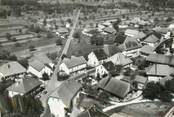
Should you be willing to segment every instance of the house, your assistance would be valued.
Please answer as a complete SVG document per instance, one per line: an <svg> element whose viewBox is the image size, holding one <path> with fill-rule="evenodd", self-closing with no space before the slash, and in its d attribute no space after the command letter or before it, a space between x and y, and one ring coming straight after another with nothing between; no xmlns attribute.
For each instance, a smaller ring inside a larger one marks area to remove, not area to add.
<svg viewBox="0 0 174 117"><path fill-rule="evenodd" d="M120 79L123 81L127 82L131 84L135 82L137 83L138 87L138 89L143 89L146 84L148 80L147 78L139 75L137 75L133 77L128 76L124 76Z"/></svg>
<svg viewBox="0 0 174 117"><path fill-rule="evenodd" d="M50 108L51 113L56 117L65 117L66 112L65 109L68 109L70 112L73 106L73 101L75 101L75 98L78 92L82 87L83 86L74 80L68 80L64 82L50 95L50 96L48 100L48 104Z"/></svg>
<svg viewBox="0 0 174 117"><path fill-rule="evenodd" d="M150 46L155 47L155 45L156 45L160 42L160 38L158 38L155 34L151 34L145 38L144 39L142 43L145 44L149 45Z"/></svg>
<svg viewBox="0 0 174 117"><path fill-rule="evenodd" d="M155 48L151 46L147 45L144 45L140 50L140 54L145 57L146 57L154 53Z"/></svg>
<svg viewBox="0 0 174 117"><path fill-rule="evenodd" d="M152 54L148 56L146 60L151 63L157 64L161 64L165 65L174 66L174 56L169 56L161 54Z"/></svg>
<svg viewBox="0 0 174 117"><path fill-rule="evenodd" d="M132 37L133 37L139 34L139 31L138 30L128 29L127 29L124 34L127 36Z"/></svg>
<svg viewBox="0 0 174 117"><path fill-rule="evenodd" d="M109 93L121 99L123 99L130 93L132 89L131 88L131 84L117 79L115 78L105 78L101 80L98 85L99 85L99 89L100 89Z"/></svg>
<svg viewBox="0 0 174 117"><path fill-rule="evenodd" d="M41 84L42 84L39 80L32 78L23 78L17 81L17 82L13 84L9 87L7 89L10 97L14 97L16 95L22 95L20 96L26 95L24 96L28 95L31 95L35 93L37 93L37 92L39 89Z"/></svg>
<svg viewBox="0 0 174 117"><path fill-rule="evenodd" d="M109 117L109 116L95 107L92 107L88 109L87 110L80 113L77 117Z"/></svg>
<svg viewBox="0 0 174 117"><path fill-rule="evenodd" d="M131 37L127 37L123 44L122 43L119 47L122 51L122 52L124 55L129 57L134 56L139 54L139 51L142 46L136 39Z"/></svg>
<svg viewBox="0 0 174 117"><path fill-rule="evenodd" d="M4 78L6 79L7 78L20 77L20 76L25 74L27 70L20 64L16 61L10 61L6 63L4 63L4 64L0 66L0 79L1 81L3 77Z"/></svg>
<svg viewBox="0 0 174 117"><path fill-rule="evenodd" d="M146 73L148 77L148 80L151 81L156 81L156 82L161 80L163 78L172 74L173 72L174 74L174 68L167 65L159 64L155 64L146 69Z"/></svg>
<svg viewBox="0 0 174 117"><path fill-rule="evenodd" d="M104 32L111 34L116 34L116 30L114 28L110 27L106 27L102 29Z"/></svg>
<svg viewBox="0 0 174 117"><path fill-rule="evenodd" d="M113 61L111 62L115 64L113 65L120 65L124 67L130 67L132 65L133 61L132 60L121 53L118 53L112 56L113 57L108 58L108 61Z"/></svg>
<svg viewBox="0 0 174 117"><path fill-rule="evenodd" d="M46 73L50 76L53 72L53 69L48 66L40 61L36 59L32 60L29 60L29 66L27 72L32 74L38 77L38 78L42 78L42 76L45 72Z"/></svg>
<svg viewBox="0 0 174 117"><path fill-rule="evenodd" d="M98 49L96 50L95 50L88 55L88 65L94 67L99 65L103 63L103 61L107 59L107 56L103 49Z"/></svg>
<svg viewBox="0 0 174 117"><path fill-rule="evenodd" d="M58 29L56 33L56 34L61 35L67 34L69 32L67 28L62 28L62 27Z"/></svg>
<svg viewBox="0 0 174 117"><path fill-rule="evenodd" d="M64 58L62 62L59 67L60 72L61 71L65 71L64 72L69 75L70 74L74 73L83 72L86 70L87 64L87 63L84 57L83 56L75 57L77 56L72 56L69 58Z"/></svg>
<svg viewBox="0 0 174 117"><path fill-rule="evenodd" d="M109 62L104 62L104 63L96 67L96 69L95 76L100 75L98 76L103 77L105 75L113 75L117 74L116 67L111 61L107 61Z"/></svg>

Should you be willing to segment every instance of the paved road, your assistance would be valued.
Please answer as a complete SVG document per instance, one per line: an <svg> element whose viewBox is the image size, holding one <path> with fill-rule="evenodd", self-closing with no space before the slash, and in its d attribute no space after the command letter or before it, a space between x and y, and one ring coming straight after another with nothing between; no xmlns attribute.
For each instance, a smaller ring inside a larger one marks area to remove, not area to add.
<svg viewBox="0 0 174 117"><path fill-rule="evenodd" d="M61 57L58 59L58 62L56 66L55 70L52 76L50 81L48 83L46 87L46 91L49 92L41 98L41 100L45 100L45 102L46 102L49 96L56 90L57 90L57 88L64 82L61 82L57 81L57 73L59 69L59 66L61 62ZM80 14L80 10L78 10L77 16L75 18L73 22L74 22L74 23L69 36L63 49L61 56L62 56L62 55L67 53L68 50L72 39L73 39L73 35L76 28L76 26L78 22Z"/></svg>

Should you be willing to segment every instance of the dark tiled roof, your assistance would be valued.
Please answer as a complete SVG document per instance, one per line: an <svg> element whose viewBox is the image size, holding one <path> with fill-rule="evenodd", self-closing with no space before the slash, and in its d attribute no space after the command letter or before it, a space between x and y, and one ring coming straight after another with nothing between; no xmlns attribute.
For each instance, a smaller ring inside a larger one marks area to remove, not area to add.
<svg viewBox="0 0 174 117"><path fill-rule="evenodd" d="M60 87L54 92L53 93L51 96L55 98L59 98L63 100L64 103L67 107L71 107L72 100L79 90L81 89L82 85L74 80L68 80L66 81L60 85Z"/></svg>
<svg viewBox="0 0 174 117"><path fill-rule="evenodd" d="M156 36L153 34L151 35L150 35L144 39L144 42L151 43L155 43L161 40Z"/></svg>
<svg viewBox="0 0 174 117"><path fill-rule="evenodd" d="M161 54L152 54L147 57L147 61L154 63L158 63L161 64L174 66L174 56L168 56Z"/></svg>
<svg viewBox="0 0 174 117"><path fill-rule="evenodd" d="M44 63L43 63L40 61L36 59L31 60L29 62L29 66L33 67L35 69L40 72L45 66Z"/></svg>
<svg viewBox="0 0 174 117"><path fill-rule="evenodd" d="M156 66L155 64L151 66L152 67L147 68L146 72L147 70L147 75L152 76L160 76L165 77L163 76L168 76L173 73L174 73L174 68L167 65L157 64Z"/></svg>
<svg viewBox="0 0 174 117"><path fill-rule="evenodd" d="M106 78L102 79L99 83L99 87L104 90L120 98L124 98L131 90L131 86L130 83L127 83L123 81L119 80L118 80L115 78Z"/></svg>
<svg viewBox="0 0 174 117"><path fill-rule="evenodd" d="M107 58L107 56L103 49L98 49L93 51L96 56L98 60L103 60Z"/></svg>
<svg viewBox="0 0 174 117"><path fill-rule="evenodd" d="M129 83L133 82L134 81L139 82L137 83L145 84L146 83L148 79L147 78L142 76L136 75L135 77L125 76L121 78L123 79L120 79Z"/></svg>
<svg viewBox="0 0 174 117"><path fill-rule="evenodd" d="M9 91L11 91L25 94L29 92L35 88L42 84L39 80L32 78L23 78L25 79L20 79L22 80L15 83L6 89Z"/></svg>

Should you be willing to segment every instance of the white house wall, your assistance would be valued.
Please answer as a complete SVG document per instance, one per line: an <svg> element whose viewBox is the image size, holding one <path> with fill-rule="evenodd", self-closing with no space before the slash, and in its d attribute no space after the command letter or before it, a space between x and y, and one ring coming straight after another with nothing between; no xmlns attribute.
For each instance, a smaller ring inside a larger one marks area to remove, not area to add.
<svg viewBox="0 0 174 117"><path fill-rule="evenodd" d="M75 72L86 68L87 65L85 64L81 64L83 65L76 66L70 69L71 74L73 72Z"/></svg>
<svg viewBox="0 0 174 117"><path fill-rule="evenodd" d="M104 67L103 65L100 65L96 67L96 70L95 75L96 77L98 73L100 76L100 77L104 75L104 74L108 74L108 72Z"/></svg>
<svg viewBox="0 0 174 117"><path fill-rule="evenodd" d="M69 75L70 73L70 69L68 69L68 67L64 64L66 63L62 63L59 67L60 72L61 71L65 71L64 72Z"/></svg>
<svg viewBox="0 0 174 117"><path fill-rule="evenodd" d="M44 67L41 72L41 74L46 73L50 76L53 72L50 68L46 67Z"/></svg>
<svg viewBox="0 0 174 117"><path fill-rule="evenodd" d="M48 104L50 108L51 113L54 115L56 116L54 117L65 117L65 112L64 108L66 107L62 101L61 99L53 98L49 98L48 103Z"/></svg>
<svg viewBox="0 0 174 117"><path fill-rule="evenodd" d="M99 65L99 62L97 58L93 52L91 52L88 56L88 65L94 67Z"/></svg>
<svg viewBox="0 0 174 117"><path fill-rule="evenodd" d="M15 95L19 95L23 96L23 94L21 93L10 91L8 91L9 95L8 93L9 97L14 97Z"/></svg>

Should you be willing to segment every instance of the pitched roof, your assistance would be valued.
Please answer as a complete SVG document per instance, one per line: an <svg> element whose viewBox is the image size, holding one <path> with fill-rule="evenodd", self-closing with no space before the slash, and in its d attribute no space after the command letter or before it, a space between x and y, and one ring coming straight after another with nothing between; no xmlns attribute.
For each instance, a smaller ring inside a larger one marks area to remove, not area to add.
<svg viewBox="0 0 174 117"><path fill-rule="evenodd" d="M125 66L132 63L133 61L129 58L125 57L122 53L117 53L119 54L115 54L112 58L111 60L114 64L119 65Z"/></svg>
<svg viewBox="0 0 174 117"><path fill-rule="evenodd" d="M148 56L146 60L153 63L157 63L161 64L174 66L174 56L168 56L161 54L152 54Z"/></svg>
<svg viewBox="0 0 174 117"><path fill-rule="evenodd" d="M114 44L110 45L104 45L104 49L105 53L109 56L111 56L119 52L121 52L120 48Z"/></svg>
<svg viewBox="0 0 174 117"><path fill-rule="evenodd" d="M122 48L123 52L124 50L127 51L128 51L140 48L141 47L143 46L134 38L127 36L127 37L123 44L119 46L121 47L119 48Z"/></svg>
<svg viewBox="0 0 174 117"><path fill-rule="evenodd" d="M32 78L23 78L25 79L21 79L21 81L18 81L10 86L10 87L7 88L8 91L11 91L25 94L29 92L38 86L42 84L42 82L36 79Z"/></svg>
<svg viewBox="0 0 174 117"><path fill-rule="evenodd" d="M150 35L144 39L144 42L151 43L155 43L159 41L160 39L156 36L153 34L151 35Z"/></svg>
<svg viewBox="0 0 174 117"><path fill-rule="evenodd" d="M138 35L139 31L138 30L128 29L125 31L125 35L129 34L127 35L134 35L132 36Z"/></svg>
<svg viewBox="0 0 174 117"><path fill-rule="evenodd" d="M43 63L40 61L36 59L30 59L29 62L29 66L33 67L35 69L40 72L45 66L44 63Z"/></svg>
<svg viewBox="0 0 174 117"><path fill-rule="evenodd" d="M110 27L107 27L103 28L103 32L104 31L108 33L115 34L116 32L116 30L114 28Z"/></svg>
<svg viewBox="0 0 174 117"><path fill-rule="evenodd" d="M98 50L94 50L93 52L97 58L99 60L103 60L107 58L107 56L103 49L96 49Z"/></svg>
<svg viewBox="0 0 174 117"><path fill-rule="evenodd" d="M174 73L174 68L167 65L157 64L156 66L155 64L151 66L152 67L147 68L146 73L148 74L146 75L155 76L168 76L173 73Z"/></svg>
<svg viewBox="0 0 174 117"><path fill-rule="evenodd" d="M6 63L0 66L0 74L1 72L4 77L13 75L22 73L26 72L26 70L22 65L15 61L11 61L11 62Z"/></svg>
<svg viewBox="0 0 174 117"><path fill-rule="evenodd" d="M127 83L123 81L119 80L118 80L115 78L106 78L102 79L99 83L99 87L104 90L120 98L124 98L131 90L131 86L130 83Z"/></svg>
<svg viewBox="0 0 174 117"><path fill-rule="evenodd" d="M51 94L51 97L58 98L62 99L64 103L67 107L71 107L72 100L77 93L82 87L82 85L76 81L74 80L68 80L64 82L58 87L58 90L57 90Z"/></svg>
<svg viewBox="0 0 174 117"><path fill-rule="evenodd" d="M138 34L133 37L136 39L141 39L147 36L146 35L144 32L139 32Z"/></svg>
<svg viewBox="0 0 174 117"><path fill-rule="evenodd" d="M148 45L144 45L140 50L140 52L148 55L153 54L155 49L154 47Z"/></svg>
<svg viewBox="0 0 174 117"><path fill-rule="evenodd" d="M134 81L139 82L137 83L145 84L146 83L148 79L145 77L138 75L134 76L136 77L125 76L121 78L123 79L120 79L129 83L133 82Z"/></svg>
<svg viewBox="0 0 174 117"><path fill-rule="evenodd" d="M93 107L90 108L87 110L79 114L77 117L110 117L108 116L102 112L97 109L98 108L91 108Z"/></svg>
<svg viewBox="0 0 174 117"><path fill-rule="evenodd" d="M66 64L65 65L69 68L72 68L76 66L83 65L81 64L86 64L86 61L84 57L82 56L77 57L73 56L69 57L71 58L64 58L62 62Z"/></svg>

